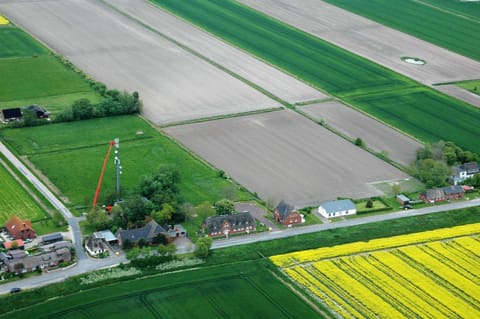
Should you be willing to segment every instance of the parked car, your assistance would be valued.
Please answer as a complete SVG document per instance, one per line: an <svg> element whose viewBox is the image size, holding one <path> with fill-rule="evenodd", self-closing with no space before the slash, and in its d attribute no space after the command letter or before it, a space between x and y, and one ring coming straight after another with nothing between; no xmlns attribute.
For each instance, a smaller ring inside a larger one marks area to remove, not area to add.
<svg viewBox="0 0 480 319"><path fill-rule="evenodd" d="M21 288L15 287L11 289L10 292L12 294L21 292Z"/></svg>

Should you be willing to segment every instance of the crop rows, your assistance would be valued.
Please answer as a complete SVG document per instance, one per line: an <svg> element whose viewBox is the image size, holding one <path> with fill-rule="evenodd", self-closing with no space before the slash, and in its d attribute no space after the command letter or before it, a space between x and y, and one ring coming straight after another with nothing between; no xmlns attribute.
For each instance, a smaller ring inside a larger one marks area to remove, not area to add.
<svg viewBox="0 0 480 319"><path fill-rule="evenodd" d="M284 271L289 277L305 288L343 318L477 318L480 314L479 297L478 292L480 288L479 257L480 245L479 224L458 227L375 240L368 243L362 242L298 253L305 258L293 260L291 254L271 257L273 263L286 265Z"/></svg>

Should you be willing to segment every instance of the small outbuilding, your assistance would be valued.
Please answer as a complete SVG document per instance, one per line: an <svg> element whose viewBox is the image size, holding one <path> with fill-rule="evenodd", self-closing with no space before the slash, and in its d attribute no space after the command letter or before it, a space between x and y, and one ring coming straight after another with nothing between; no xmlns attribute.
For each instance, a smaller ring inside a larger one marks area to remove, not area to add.
<svg viewBox="0 0 480 319"><path fill-rule="evenodd" d="M410 199L406 196L402 194L398 195L397 195L396 199L399 204L403 206L411 204L410 203Z"/></svg>
<svg viewBox="0 0 480 319"><path fill-rule="evenodd" d="M22 117L22 112L20 108L11 108L7 109L2 109L2 113L3 119L5 122L17 120L20 120Z"/></svg>
<svg viewBox="0 0 480 319"><path fill-rule="evenodd" d="M282 200L277 206L274 211L274 219L286 226L290 226L304 222L302 215L295 210L293 206L290 205Z"/></svg>
<svg viewBox="0 0 480 319"><path fill-rule="evenodd" d="M327 218L355 215L356 213L356 208L353 202L349 199L340 200L330 201L326 202L319 206L318 212L324 217Z"/></svg>
<svg viewBox="0 0 480 319"><path fill-rule="evenodd" d="M42 244L45 245L54 243L59 241L63 241L63 235L60 233L55 233L47 235L46 235L42 237Z"/></svg>

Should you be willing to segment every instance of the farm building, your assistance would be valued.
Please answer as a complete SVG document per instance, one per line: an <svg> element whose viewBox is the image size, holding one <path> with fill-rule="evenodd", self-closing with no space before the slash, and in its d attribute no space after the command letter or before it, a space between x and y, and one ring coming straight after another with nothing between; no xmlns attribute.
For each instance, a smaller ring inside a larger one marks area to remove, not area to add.
<svg viewBox="0 0 480 319"><path fill-rule="evenodd" d="M320 205L318 211L323 217L328 218L343 216L352 215L356 214L356 208L353 202L347 198L343 200L329 201L324 203Z"/></svg>
<svg viewBox="0 0 480 319"><path fill-rule="evenodd" d="M13 238L18 239L26 240L27 239L32 239L36 237L35 231L33 230L31 221L27 220L23 221L19 218L17 216L13 216L7 221L6 225L6 229L7 231Z"/></svg>
<svg viewBox="0 0 480 319"><path fill-rule="evenodd" d="M90 236L86 238L85 237L85 242L84 246L89 255L93 257L97 256L107 251L107 247L103 239L98 238L94 236Z"/></svg>
<svg viewBox="0 0 480 319"><path fill-rule="evenodd" d="M295 210L293 206L290 205L283 201L281 201L277 206L274 211L274 216L275 220L276 220L284 225L288 226L302 223L303 221L302 216Z"/></svg>
<svg viewBox="0 0 480 319"><path fill-rule="evenodd" d="M71 261L71 254L70 249L66 248L61 248L52 252L31 256L25 256L18 258L14 258L7 261L7 265L8 271L17 274L35 271L38 268L43 269L47 269L58 266L61 262L67 262Z"/></svg>
<svg viewBox="0 0 480 319"><path fill-rule="evenodd" d="M16 120L20 120L22 117L22 112L20 108L12 108L8 109L3 109L2 112L3 120L6 122Z"/></svg>
<svg viewBox="0 0 480 319"><path fill-rule="evenodd" d="M152 220L142 228L138 228L127 230L121 230L117 231L116 236L120 245L124 245L125 241L130 241L130 243L135 244L142 239L148 244L152 243L153 239L160 234L163 234L168 237L167 231L154 220Z"/></svg>
<svg viewBox="0 0 480 319"><path fill-rule="evenodd" d="M45 245L60 241L64 240L63 239L63 235L60 233L55 233L47 235L46 235L42 237L42 244Z"/></svg>
<svg viewBox="0 0 480 319"><path fill-rule="evenodd" d="M464 197L465 192L462 186L458 185L449 186L442 188L429 189L424 192L420 194L420 198L426 203L434 203L442 201L459 199Z"/></svg>
<svg viewBox="0 0 480 319"><path fill-rule="evenodd" d="M242 212L231 215L225 215L209 217L206 219L202 225L202 228L204 232L206 231L208 235L212 237L221 236L228 236L233 234L242 233L248 233L256 230L255 220L249 212Z"/></svg>
<svg viewBox="0 0 480 319"><path fill-rule="evenodd" d="M49 112L45 109L37 105L31 105L25 108L26 111L29 111L35 114L37 118L42 119L48 119L49 117Z"/></svg>
<svg viewBox="0 0 480 319"><path fill-rule="evenodd" d="M397 194L396 200L399 204L404 206L405 205L409 205L410 203L410 199L406 196L402 194L398 195Z"/></svg>

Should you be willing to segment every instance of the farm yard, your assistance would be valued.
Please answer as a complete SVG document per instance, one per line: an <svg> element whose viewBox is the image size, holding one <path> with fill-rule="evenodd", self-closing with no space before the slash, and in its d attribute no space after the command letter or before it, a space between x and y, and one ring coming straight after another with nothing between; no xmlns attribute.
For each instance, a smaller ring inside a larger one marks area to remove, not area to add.
<svg viewBox="0 0 480 319"><path fill-rule="evenodd" d="M466 57L386 26L337 7L323 1L311 0L240 0L240 2L311 34L388 68L422 83L426 85L471 79L478 79L480 72L480 62ZM426 61L425 65L419 66L406 63L401 60L406 56L419 57ZM402 7L399 2L383 1L388 6ZM370 7L366 1L361 7ZM448 41L456 37L448 35ZM412 2L407 0L401 4ZM364 1L355 1L356 4ZM370 8L375 9L375 4Z"/></svg>
<svg viewBox="0 0 480 319"><path fill-rule="evenodd" d="M317 204L322 201L334 199L339 196L359 198L381 195L370 183L389 180L407 178L406 174L361 149L311 121L289 110L266 113L192 124L168 127L163 129L172 137L220 169L224 170L238 182L265 199L272 198L276 203L283 199L298 207Z"/></svg>
<svg viewBox="0 0 480 319"><path fill-rule="evenodd" d="M422 144L394 129L375 120L370 117L347 106L337 101L329 101L320 103L308 105L301 108L301 110L318 121L322 121L323 125L329 126L354 140L359 137L365 142L367 147L379 153L383 152L392 160L402 165L407 166L415 160L416 156L416 152L422 145ZM362 122L362 126L357 124Z"/></svg>
<svg viewBox="0 0 480 319"><path fill-rule="evenodd" d="M474 318L480 315L477 293L480 287L477 268L478 262L477 252L480 248L479 224L472 224L456 227L354 243L269 257L281 269L296 283L309 291L343 318L370 318L374 317L393 318L431 317L436 318Z"/></svg>
<svg viewBox="0 0 480 319"><path fill-rule="evenodd" d="M60 299L49 301L40 305L24 309L20 312L9 313L9 319L28 317L43 318L118 318L119 312L124 317L159 318L260 318L260 317L285 319L304 318L323 318L318 313L278 280L258 262L248 262L153 276L125 283L111 284L70 295Z"/></svg>

